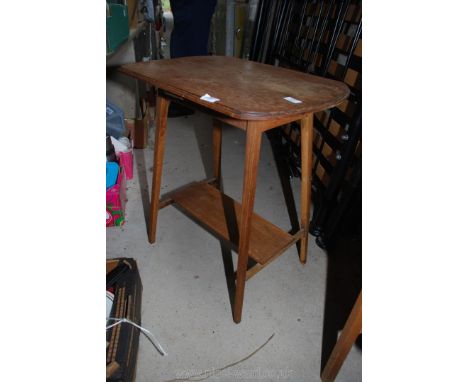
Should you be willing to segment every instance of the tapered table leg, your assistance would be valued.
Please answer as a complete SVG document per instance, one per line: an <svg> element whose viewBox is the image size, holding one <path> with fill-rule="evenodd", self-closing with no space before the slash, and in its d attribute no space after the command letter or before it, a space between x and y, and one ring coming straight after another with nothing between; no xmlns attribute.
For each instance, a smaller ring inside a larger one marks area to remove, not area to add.
<svg viewBox="0 0 468 382"><path fill-rule="evenodd" d="M350 314L346 322L342 332L338 340L333 349L331 354L321 375L322 382L330 382L334 381L342 365L352 346L355 342L362 330L362 297L360 293Z"/></svg>
<svg viewBox="0 0 468 382"><path fill-rule="evenodd" d="M301 263L305 264L307 259L308 238L309 232L310 211L311 197L311 183L312 161L313 124L313 114L310 114L301 120L301 227L303 230L303 237L300 242L300 259Z"/></svg>
<svg viewBox="0 0 468 382"><path fill-rule="evenodd" d="M221 158L222 136L222 122L216 119L213 119L213 160L214 176L216 179L216 187L219 189L221 185L220 183L221 179L220 180L221 174Z"/></svg>
<svg viewBox="0 0 468 382"><path fill-rule="evenodd" d="M156 126L154 150L153 173L151 199L151 206L150 219L148 233L150 243L154 243L156 239L156 233L160 194L162 172L162 168L164 153L168 109L170 101L164 97L158 96L156 106Z"/></svg>
<svg viewBox="0 0 468 382"><path fill-rule="evenodd" d="M238 323L241 321L243 304L244 290L245 286L251 228L251 219L253 211L256 187L256 182L261 142L261 133L260 129L256 129L254 124L249 122L247 126L247 133L245 161L244 168L244 177L242 201L242 208L239 231L239 237L238 260L236 275L236 289L233 314L234 322Z"/></svg>

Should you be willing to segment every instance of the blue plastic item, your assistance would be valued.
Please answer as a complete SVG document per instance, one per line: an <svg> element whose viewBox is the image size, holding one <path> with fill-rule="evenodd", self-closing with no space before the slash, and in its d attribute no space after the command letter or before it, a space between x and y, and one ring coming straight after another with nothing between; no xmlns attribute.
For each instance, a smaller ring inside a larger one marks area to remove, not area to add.
<svg viewBox="0 0 468 382"><path fill-rule="evenodd" d="M144 4L143 9L144 17L147 22L153 23L155 22L154 13L154 9L153 0L143 0L142 3Z"/></svg>
<svg viewBox="0 0 468 382"><path fill-rule="evenodd" d="M123 136L125 129L124 116L124 112L119 107L112 103L106 100L106 135L110 135L117 139Z"/></svg>
<svg viewBox="0 0 468 382"><path fill-rule="evenodd" d="M106 189L116 184L119 171L119 165L115 162L106 162Z"/></svg>

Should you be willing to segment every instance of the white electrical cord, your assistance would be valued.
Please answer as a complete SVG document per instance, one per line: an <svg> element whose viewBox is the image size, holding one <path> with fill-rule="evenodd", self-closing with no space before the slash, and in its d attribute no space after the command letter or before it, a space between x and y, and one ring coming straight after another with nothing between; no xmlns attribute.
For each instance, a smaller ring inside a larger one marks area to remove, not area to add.
<svg viewBox="0 0 468 382"><path fill-rule="evenodd" d="M116 322L108 326L106 326L106 330L123 323L127 323L132 325L136 327L141 330L161 355L166 356L167 354L155 337L150 331L140 326L134 322L126 318L114 318L110 317L106 319L109 320L116 321Z"/></svg>
<svg viewBox="0 0 468 382"><path fill-rule="evenodd" d="M256 354L258 352L271 341L275 334L274 332L265 343L258 348L256 350L240 360L220 368L214 369L215 368L209 369L199 374L195 374L187 377L188 378L177 378L165 381L163 382L191 382L202 381L207 379L221 372L226 369L237 365L245 361Z"/></svg>

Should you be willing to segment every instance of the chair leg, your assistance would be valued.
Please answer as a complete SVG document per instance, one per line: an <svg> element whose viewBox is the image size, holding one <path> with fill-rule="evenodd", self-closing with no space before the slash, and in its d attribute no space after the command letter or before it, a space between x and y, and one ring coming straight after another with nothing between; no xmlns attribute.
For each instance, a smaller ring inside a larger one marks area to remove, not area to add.
<svg viewBox="0 0 468 382"><path fill-rule="evenodd" d="M221 159L222 137L222 124L218 119L213 119L213 160L214 176L216 179L216 186L219 190L221 186Z"/></svg>
<svg viewBox="0 0 468 382"><path fill-rule="evenodd" d="M246 279L246 275L248 260L248 254L250 238L251 224L251 219L253 211L256 187L256 182L261 142L261 131L255 128L255 125L248 124L247 129L246 152L245 156L244 173L243 193L242 200L242 208L239 231L239 237L238 260L236 275L236 289L233 314L234 322L238 323L241 321L243 304L244 291Z"/></svg>
<svg viewBox="0 0 468 382"><path fill-rule="evenodd" d="M156 239L156 234L157 222L159 207L160 190L161 186L162 168L164 153L168 109L170 102L168 99L158 96L156 106L156 126L154 150L153 172L150 219L148 233L150 243L154 243Z"/></svg>
<svg viewBox="0 0 468 382"><path fill-rule="evenodd" d="M346 322L343 330L329 358L321 375L322 382L333 382L337 375L342 365L352 346L355 342L357 338L362 331L362 304L361 291L350 314Z"/></svg>
<svg viewBox="0 0 468 382"><path fill-rule="evenodd" d="M303 237L300 242L300 262L305 265L307 258L308 239L309 231L310 212L311 196L311 182L312 160L313 124L313 114L310 114L301 120L301 227L303 230Z"/></svg>

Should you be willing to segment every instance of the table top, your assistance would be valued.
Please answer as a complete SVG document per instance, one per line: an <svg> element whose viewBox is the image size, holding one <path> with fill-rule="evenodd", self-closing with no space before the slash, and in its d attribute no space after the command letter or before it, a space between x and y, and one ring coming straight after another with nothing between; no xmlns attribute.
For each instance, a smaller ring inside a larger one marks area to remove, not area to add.
<svg viewBox="0 0 468 382"><path fill-rule="evenodd" d="M348 97L349 89L344 83L287 69L226 56L193 56L173 59L165 59L124 65L120 69L123 73L144 81L156 87L235 119L250 120L269 120L324 110L337 105ZM213 103L199 99L207 94L220 100ZM292 103L283 98L288 97L301 101L301 103Z"/></svg>

